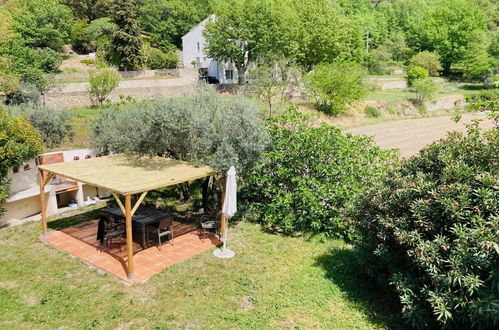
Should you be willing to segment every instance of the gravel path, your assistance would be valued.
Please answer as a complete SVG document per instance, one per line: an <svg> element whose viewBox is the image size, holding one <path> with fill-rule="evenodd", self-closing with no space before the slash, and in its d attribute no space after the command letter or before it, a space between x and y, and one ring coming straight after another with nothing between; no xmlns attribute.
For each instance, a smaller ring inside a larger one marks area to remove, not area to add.
<svg viewBox="0 0 499 330"><path fill-rule="evenodd" d="M346 131L353 134L361 134L374 137L375 142L382 148L387 149L399 149L401 157L409 157L417 154L419 150L437 140L446 137L448 131L455 130L465 132L466 130L465 124L469 123L474 119L485 119L480 123L480 127L489 128L493 127L492 121L486 119L486 116L482 114L465 114L459 123L455 124L450 116L393 121L350 129Z"/></svg>

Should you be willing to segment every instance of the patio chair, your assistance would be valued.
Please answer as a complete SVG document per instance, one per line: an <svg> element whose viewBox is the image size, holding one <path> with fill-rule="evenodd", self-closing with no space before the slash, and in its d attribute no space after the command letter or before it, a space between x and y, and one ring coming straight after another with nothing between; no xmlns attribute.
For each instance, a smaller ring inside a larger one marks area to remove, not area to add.
<svg viewBox="0 0 499 330"><path fill-rule="evenodd" d="M161 244L162 246L161 238L165 236L170 236L170 242L173 246L174 245L173 238L174 240L173 231L173 217L169 217L160 221L157 228L158 243L158 247L160 251L161 249Z"/></svg>
<svg viewBox="0 0 499 330"><path fill-rule="evenodd" d="M218 213L203 215L200 220L200 229L202 236L201 240L204 242L206 234L206 231L212 230L216 233L218 233L219 223L218 219L219 220L221 213L222 212L216 212Z"/></svg>
<svg viewBox="0 0 499 330"><path fill-rule="evenodd" d="M104 228L103 245L105 247L109 247L109 246L110 241L112 244L113 239L118 238L124 239L125 235L125 228L124 224L118 221L117 221L112 217L107 217L107 218L104 225L106 227ZM122 243L119 246L119 251L121 252Z"/></svg>

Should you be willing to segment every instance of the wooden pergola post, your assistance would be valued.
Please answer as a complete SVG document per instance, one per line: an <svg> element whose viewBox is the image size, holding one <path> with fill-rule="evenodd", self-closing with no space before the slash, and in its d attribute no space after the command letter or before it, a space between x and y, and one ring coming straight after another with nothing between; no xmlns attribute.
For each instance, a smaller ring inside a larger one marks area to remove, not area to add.
<svg viewBox="0 0 499 330"><path fill-rule="evenodd" d="M46 177L44 178L42 170L38 170L38 174L40 193L39 198L41 211L42 225L42 236L45 237L48 235L48 229L46 213L45 187L49 180L53 177L53 173L48 173Z"/></svg>
<svg viewBox="0 0 499 330"><path fill-rule="evenodd" d="M125 206L126 228L127 251L128 259L128 280L133 282L134 278L134 274L133 253L133 244L132 221L132 212L131 199L131 195L125 195Z"/></svg>

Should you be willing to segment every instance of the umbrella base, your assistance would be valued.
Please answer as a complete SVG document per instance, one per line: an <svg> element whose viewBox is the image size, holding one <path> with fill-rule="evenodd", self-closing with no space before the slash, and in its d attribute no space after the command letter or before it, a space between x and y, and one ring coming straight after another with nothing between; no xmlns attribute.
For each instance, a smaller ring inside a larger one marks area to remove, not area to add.
<svg viewBox="0 0 499 330"><path fill-rule="evenodd" d="M215 257L225 259L232 258L235 256L235 252L229 249L218 249L214 251L213 254Z"/></svg>

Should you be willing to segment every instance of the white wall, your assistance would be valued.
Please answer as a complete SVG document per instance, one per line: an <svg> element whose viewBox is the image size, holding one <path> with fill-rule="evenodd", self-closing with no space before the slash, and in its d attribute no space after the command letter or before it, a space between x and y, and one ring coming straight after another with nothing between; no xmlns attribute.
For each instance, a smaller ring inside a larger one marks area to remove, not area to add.
<svg viewBox="0 0 499 330"><path fill-rule="evenodd" d="M195 67L208 68L211 62L211 61L204 52L204 48L206 41L203 35L203 30L204 32L206 22L214 17L212 16L203 21L195 27L182 37L182 52L184 67L187 68L195 68L192 64L193 60L199 64Z"/></svg>

